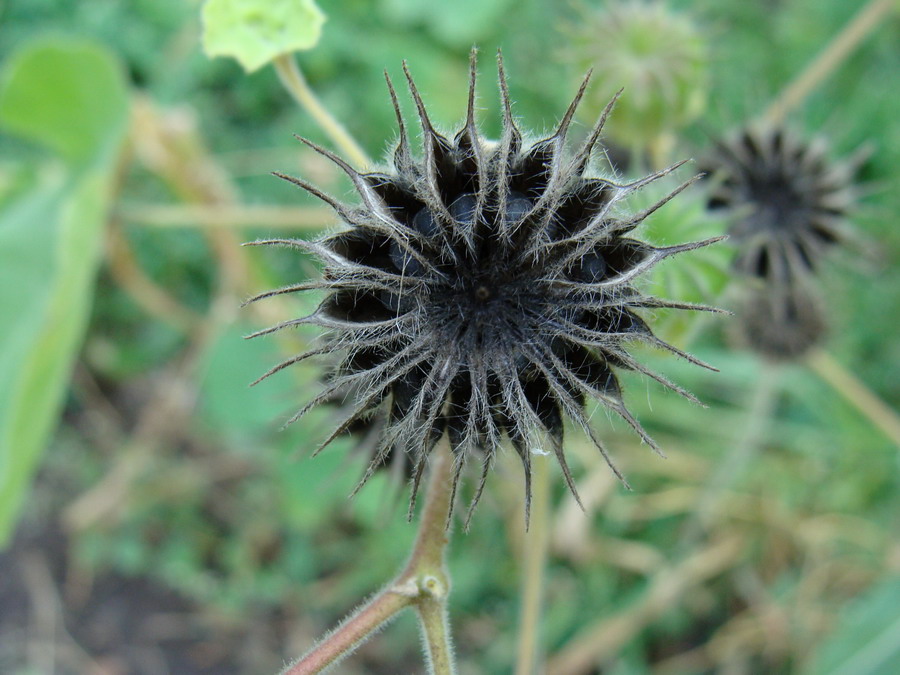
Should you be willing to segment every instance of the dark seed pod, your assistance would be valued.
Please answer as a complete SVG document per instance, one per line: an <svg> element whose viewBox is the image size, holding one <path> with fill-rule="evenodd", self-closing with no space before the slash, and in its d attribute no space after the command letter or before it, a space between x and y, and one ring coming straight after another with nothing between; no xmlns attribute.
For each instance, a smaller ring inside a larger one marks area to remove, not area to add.
<svg viewBox="0 0 900 675"><path fill-rule="evenodd" d="M476 456L481 463L480 478L468 512L477 504L498 448L508 438L525 465L526 515L530 504L531 455L537 450L552 450L574 495L575 486L563 452L563 418L569 416L588 434L608 462L607 450L594 434L584 408L587 398L595 398L621 417L655 450L656 445L626 408L615 370L635 369L695 402L694 396L633 360L625 347L632 339L647 342L701 365L706 365L656 337L637 312L645 308L710 309L644 296L635 285L636 278L669 256L708 245L717 239L658 248L627 236L647 216L692 182L693 178L643 213L622 217L613 212L622 198L680 167L682 163L626 185L588 175L588 164L613 102L574 155L565 152L566 133L587 85L586 79L552 136L527 145L514 120L502 60L498 59L503 115L503 135L496 144L480 137L475 120L475 65L473 52L466 123L451 139L435 131L410 73L403 65L424 137L424 157L415 158L390 78L388 84L401 132L390 171L362 174L325 149L303 141L347 172L361 199L357 206L344 205L302 180L277 174L329 203L347 225L345 230L311 242L289 239L255 242L292 247L317 254L325 263L324 278L260 294L250 300L311 289L325 290L326 298L312 315L284 322L254 335L262 335L300 324L316 324L328 330L327 346L289 359L263 377L315 354L337 354L341 359L326 387L292 418L292 422L339 392L352 391L352 408L322 447L363 419L384 419L376 452L360 487L393 451L406 453L412 463L411 513L429 453L446 431L455 458L454 493L466 461Z"/></svg>
<svg viewBox="0 0 900 675"><path fill-rule="evenodd" d="M856 170L856 162L837 163L828 161L826 145L820 139L809 144L781 127L750 127L735 134L729 139L717 142L714 152L701 161L701 168L719 180L709 199L710 208L727 208L734 212L734 222L729 231L730 241L738 250L735 266L740 273L779 282L793 281L814 270L826 249L847 237L847 214L854 202L853 177Z"/></svg>
<svg viewBox="0 0 900 675"><path fill-rule="evenodd" d="M848 238L849 226L847 216L854 202L853 177L863 156L847 162L829 162L825 143L821 139L809 144L780 127L757 126L747 128L716 144L715 150L700 163L716 181L709 199L709 207L730 209L734 221L729 231L730 241L737 250L734 267L746 280L737 303L737 342L771 359L787 360L800 358L825 337L826 324L816 285L815 273L826 250Z"/></svg>

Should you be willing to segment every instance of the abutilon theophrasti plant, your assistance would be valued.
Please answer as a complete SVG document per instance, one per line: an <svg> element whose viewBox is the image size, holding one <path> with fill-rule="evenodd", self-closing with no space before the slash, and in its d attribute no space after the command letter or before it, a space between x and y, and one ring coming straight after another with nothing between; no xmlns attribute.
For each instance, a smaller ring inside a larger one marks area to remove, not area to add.
<svg viewBox="0 0 900 675"><path fill-rule="evenodd" d="M386 80L401 132L390 170L361 173L327 150L300 139L344 170L359 194L359 204L346 205L299 178L280 175L334 207L345 228L314 241L279 239L254 243L287 246L315 254L325 262L322 278L263 293L250 300L308 290L325 290L326 297L312 315L290 320L254 334L261 335L305 323L326 328L322 345L280 363L261 378L315 355L339 356L324 389L291 418L291 423L319 404L343 397L350 411L322 446L364 421L376 419L382 425L372 460L359 486L394 452L410 457L413 506L429 453L445 433L455 457L453 495L467 460L477 458L482 467L468 515L480 499L491 464L506 438L524 462L527 516L530 501L532 452L553 452L576 499L575 485L563 451L563 419L568 416L589 436L619 478L584 409L591 398L623 418L652 449L658 447L624 405L617 369L641 372L695 402L693 395L643 366L628 353L627 344L636 339L706 365L655 336L639 311L656 308L709 309L647 296L635 285L639 277L667 257L712 243L715 239L659 248L628 236L644 219L691 183L692 178L643 213L620 214L621 199L671 172L682 163L628 184L591 175L590 161L613 100L577 151L567 153L566 136L587 84L586 77L552 136L527 143L514 120L502 59L498 59L504 130L497 143L480 136L475 119L475 64L473 55L465 125L451 138L436 131L405 63L404 70L425 141L421 158L415 155L390 77Z"/></svg>

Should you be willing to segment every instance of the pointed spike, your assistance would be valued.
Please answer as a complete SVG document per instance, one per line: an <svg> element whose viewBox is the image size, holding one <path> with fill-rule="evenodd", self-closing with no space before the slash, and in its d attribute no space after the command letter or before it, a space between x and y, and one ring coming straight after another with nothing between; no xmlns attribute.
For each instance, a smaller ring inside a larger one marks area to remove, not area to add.
<svg viewBox="0 0 900 675"><path fill-rule="evenodd" d="M606 106L588 138L573 160L572 165L572 171L576 174L582 174L587 166L595 146L611 112L619 98L624 90L624 87L616 93Z"/></svg>
<svg viewBox="0 0 900 675"><path fill-rule="evenodd" d="M306 317L284 321L267 328L255 332L245 336L244 339L252 339L273 333L279 330L286 328L304 324L309 322L316 314L315 313Z"/></svg>
<svg viewBox="0 0 900 675"><path fill-rule="evenodd" d="M629 368L654 380L664 387L678 394L689 401L699 406L704 408L708 407L694 395L690 392L682 387L678 386L667 378L644 366L632 358L627 353L620 351L615 351L615 357L621 361Z"/></svg>
<svg viewBox="0 0 900 675"><path fill-rule="evenodd" d="M657 346L688 361L693 364L714 372L720 372L719 369L704 361L674 346L655 336L652 336L651 342Z"/></svg>
<svg viewBox="0 0 900 675"><path fill-rule="evenodd" d="M665 247L655 249L656 253L661 254L661 257L667 257L679 253L694 250L705 247L724 240L728 239L728 235L721 235L703 240Z"/></svg>
<svg viewBox="0 0 900 675"><path fill-rule="evenodd" d="M525 531L528 532L530 524L530 516L532 496L532 470L530 452L528 448L524 447L522 454L522 460L524 469L525 479Z"/></svg>
<svg viewBox="0 0 900 675"><path fill-rule="evenodd" d="M627 194L639 190L649 184L673 172L691 160L685 159L677 162L668 167L630 183L620 186L623 191Z"/></svg>
<svg viewBox="0 0 900 675"><path fill-rule="evenodd" d="M275 374L292 365L311 357L332 352L334 350L328 346L307 351L289 358L274 366L261 376L247 386L253 387Z"/></svg>
<svg viewBox="0 0 900 675"><path fill-rule="evenodd" d="M280 295L311 290L318 290L329 286L328 282L323 280L294 284L254 295L241 303L240 307L243 308L260 300Z"/></svg>
<svg viewBox="0 0 900 675"><path fill-rule="evenodd" d="M419 489L426 462L427 454L422 447L421 454L416 463L412 480L412 488L408 513L407 516L408 521L412 522Z"/></svg>
<svg viewBox="0 0 900 675"><path fill-rule="evenodd" d="M416 106L422 128L426 138L430 139L436 137L437 133L434 129L426 110L424 102L412 77L412 76L405 59L402 63L403 72L406 78L410 92Z"/></svg>
<svg viewBox="0 0 900 675"><path fill-rule="evenodd" d="M399 139L397 148L395 152L395 159L405 167L409 166L412 162L412 157L409 142L408 134L399 103L396 91L387 70L384 73L392 104L396 116L399 133Z"/></svg>
<svg viewBox="0 0 900 675"><path fill-rule="evenodd" d="M376 393L357 403L352 412L339 424L333 429L329 435L310 456L314 458L342 434L347 431L352 424L368 412L372 410L372 407L378 398L384 395L384 391L376 391Z"/></svg>
<svg viewBox="0 0 900 675"><path fill-rule="evenodd" d="M325 157L331 161L344 171L354 182L361 177L360 173L339 156L327 149L321 146L307 138L293 133L295 139L303 143L319 154Z"/></svg>
<svg viewBox="0 0 900 675"><path fill-rule="evenodd" d="M378 214L383 222L393 223L394 222L385 206L370 184L366 181L364 176L343 159L334 153L304 137L294 134L295 138L332 162L346 173L368 208L374 213Z"/></svg>
<svg viewBox="0 0 900 675"><path fill-rule="evenodd" d="M485 457L482 463L482 469L476 489L470 502L464 522L464 531L468 532L471 519L485 489L486 481L490 468L493 457L493 449L485 451Z"/></svg>
<svg viewBox="0 0 900 675"><path fill-rule="evenodd" d="M554 441L553 445L554 453L562 471L568 488L582 512L586 513L586 510L579 494L564 453L563 448L561 443Z"/></svg>
<svg viewBox="0 0 900 675"><path fill-rule="evenodd" d="M515 152L521 143L521 133L515 123L512 111L512 103L504 66L502 51L498 49L497 54L498 74L503 110L503 118L504 136L508 135L509 139L510 151Z"/></svg>
<svg viewBox="0 0 900 675"><path fill-rule="evenodd" d="M585 75L577 92L562 118L553 137L558 139L559 144L563 142L578 106L581 101L592 76L592 68Z"/></svg>
<svg viewBox="0 0 900 675"><path fill-rule="evenodd" d="M460 455L454 458L454 469L452 479L451 488L445 526L445 531L450 529L452 523L452 519L458 487L462 470L464 465L464 456Z"/></svg>
<svg viewBox="0 0 900 675"><path fill-rule="evenodd" d="M473 131L475 127L475 101L477 73L477 48L473 47L470 52L469 69L469 86L466 119L466 127Z"/></svg>
<svg viewBox="0 0 900 675"><path fill-rule="evenodd" d="M309 251L310 242L298 239L290 239L278 238L276 239L257 240L250 242L245 242L240 245L243 247L268 246L284 246L292 248L299 248L305 251Z"/></svg>
<svg viewBox="0 0 900 675"><path fill-rule="evenodd" d="M670 192L664 197L651 206L629 218L626 222L627 225L630 225L642 222L648 217L670 201L676 196L705 176L705 173L699 173L686 181Z"/></svg>
<svg viewBox="0 0 900 675"><path fill-rule="evenodd" d="M636 299L629 305L634 307L653 308L676 309L691 311L701 311L734 316L733 312L726 309L701 304L677 302L656 298L649 297Z"/></svg>
<svg viewBox="0 0 900 675"><path fill-rule="evenodd" d="M655 453L664 458L665 455L651 436L646 431L634 416L628 410L623 403L619 402L618 404L608 406L628 423L628 424Z"/></svg>
<svg viewBox="0 0 900 675"><path fill-rule="evenodd" d="M293 184L303 189L327 204L333 208L337 213L343 217L348 213L348 208L333 197L322 191L313 185L299 178L295 177L279 172L273 172L272 175L276 176Z"/></svg>

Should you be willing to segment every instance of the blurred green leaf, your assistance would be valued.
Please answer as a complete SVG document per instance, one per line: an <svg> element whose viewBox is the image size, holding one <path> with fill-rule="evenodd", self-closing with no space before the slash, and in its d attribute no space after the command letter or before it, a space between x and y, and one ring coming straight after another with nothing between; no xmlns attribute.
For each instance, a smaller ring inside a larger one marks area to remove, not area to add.
<svg viewBox="0 0 900 675"><path fill-rule="evenodd" d="M886 675L897 672L897 665L900 661L900 579L894 578L877 585L851 605L841 618L831 638L823 642L810 667L802 671L807 675Z"/></svg>
<svg viewBox="0 0 900 675"><path fill-rule="evenodd" d="M0 92L0 122L7 130L51 147L80 168L63 169L57 165L39 174L33 186L8 203L0 213L0 325L4 326L0 338L0 417L0 546L9 538L19 506L58 416L69 375L89 318L94 277L102 251L103 229L109 205L116 149L123 140L128 118L127 90L117 61L102 48L90 43L63 41L30 45L10 59L2 79L4 84Z"/></svg>
<svg viewBox="0 0 900 675"><path fill-rule="evenodd" d="M267 64L279 55L299 50L311 49L318 43L325 16L313 0L208 0L203 8L203 47L208 56L230 56L236 59L247 72L252 72Z"/></svg>
<svg viewBox="0 0 900 675"><path fill-rule="evenodd" d="M95 158L117 144L125 125L128 95L120 65L105 48L90 42L62 40L36 42L26 47L10 58L0 79L0 123L8 131L21 137L47 146L70 162L82 162Z"/></svg>

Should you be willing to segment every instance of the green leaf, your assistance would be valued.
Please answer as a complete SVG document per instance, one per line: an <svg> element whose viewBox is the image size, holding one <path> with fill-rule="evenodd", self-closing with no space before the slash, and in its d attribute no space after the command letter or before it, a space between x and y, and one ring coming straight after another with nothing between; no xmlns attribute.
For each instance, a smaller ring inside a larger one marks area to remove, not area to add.
<svg viewBox="0 0 900 675"><path fill-rule="evenodd" d="M128 94L120 64L101 46L85 41L56 40L32 43L10 58L0 79L0 124L11 133L47 146L70 162L82 162L108 153L110 146L116 146L125 127Z"/></svg>
<svg viewBox="0 0 900 675"><path fill-rule="evenodd" d="M252 72L267 64L279 55L299 50L311 49L318 43L325 16L313 0L208 0L203 8L203 46L207 56L230 56L236 59L247 72Z"/></svg>
<svg viewBox="0 0 900 675"><path fill-rule="evenodd" d="M13 132L51 147L76 165L62 166L58 161L38 172L33 185L5 203L0 213L0 425L0 546L8 540L27 488L58 418L72 367L88 321L95 273L101 256L104 226L109 208L115 161L128 124L128 93L115 58L102 48L89 43L55 42L28 46L10 60L0 86L0 123Z"/></svg>
<svg viewBox="0 0 900 675"><path fill-rule="evenodd" d="M869 590L865 595L854 602L843 614L834 633L824 642L812 661L812 665L802 671L806 675L884 675L897 672L897 665L900 661L900 578L885 581Z"/></svg>

